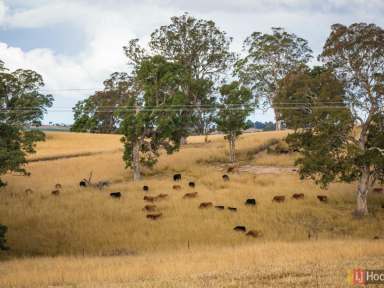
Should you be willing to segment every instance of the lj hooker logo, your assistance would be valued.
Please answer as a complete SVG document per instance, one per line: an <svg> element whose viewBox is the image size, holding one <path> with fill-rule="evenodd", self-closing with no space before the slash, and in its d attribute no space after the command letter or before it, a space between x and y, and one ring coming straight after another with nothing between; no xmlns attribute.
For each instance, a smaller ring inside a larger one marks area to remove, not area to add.
<svg viewBox="0 0 384 288"><path fill-rule="evenodd" d="M369 270L358 268L359 269L355 269L352 271L351 284L356 285L378 284L384 284L384 270Z"/></svg>

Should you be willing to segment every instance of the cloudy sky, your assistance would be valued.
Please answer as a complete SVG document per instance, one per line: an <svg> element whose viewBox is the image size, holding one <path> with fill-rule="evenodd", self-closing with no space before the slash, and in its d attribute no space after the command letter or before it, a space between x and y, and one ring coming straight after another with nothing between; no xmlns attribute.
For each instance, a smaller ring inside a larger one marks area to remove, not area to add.
<svg viewBox="0 0 384 288"><path fill-rule="evenodd" d="M26 68L32 69L43 75L47 91L55 96L55 105L45 118L44 122L52 121L63 123L72 123L72 115L70 110L78 100L82 99L101 87L101 83L114 71L127 71L126 60L121 47L133 38L139 38L145 45L151 32L159 26L169 23L169 17L187 12L196 17L214 20L218 26L234 38L232 49L240 53L242 42L246 36L255 31L268 32L272 26L280 26L308 40L316 55L320 53L323 44L329 33L330 25L334 23L350 24L354 22L372 22L384 27L384 0L217 0L197 0L191 1L171 0L18 0L0 0L0 57L9 69ZM253 116L257 120L273 120L271 113L258 112Z"/></svg>

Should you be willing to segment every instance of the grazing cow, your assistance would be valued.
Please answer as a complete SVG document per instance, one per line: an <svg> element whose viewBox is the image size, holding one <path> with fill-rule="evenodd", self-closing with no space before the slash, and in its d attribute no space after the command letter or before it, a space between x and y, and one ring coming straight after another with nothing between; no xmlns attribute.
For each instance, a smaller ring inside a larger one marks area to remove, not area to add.
<svg viewBox="0 0 384 288"><path fill-rule="evenodd" d="M174 174L173 179L175 181L180 181L181 179L181 174Z"/></svg>
<svg viewBox="0 0 384 288"><path fill-rule="evenodd" d="M33 194L33 190L29 188L25 190L25 194L30 195L28 194Z"/></svg>
<svg viewBox="0 0 384 288"><path fill-rule="evenodd" d="M157 199L163 199L168 197L168 194L160 194L155 197Z"/></svg>
<svg viewBox="0 0 384 288"><path fill-rule="evenodd" d="M328 197L325 195L318 195L317 198L320 202L328 202Z"/></svg>
<svg viewBox="0 0 384 288"><path fill-rule="evenodd" d="M375 236L374 235L373 240L379 240L381 238L379 236Z"/></svg>
<svg viewBox="0 0 384 288"><path fill-rule="evenodd" d="M144 196L143 200L149 202L153 202L157 199L155 197L151 196Z"/></svg>
<svg viewBox="0 0 384 288"><path fill-rule="evenodd" d="M53 195L58 196L60 194L60 190L54 190L50 193Z"/></svg>
<svg viewBox="0 0 384 288"><path fill-rule="evenodd" d="M260 236L261 236L261 232L256 230L250 230L246 233L246 237L247 236L251 237L256 238Z"/></svg>
<svg viewBox="0 0 384 288"><path fill-rule="evenodd" d="M200 209L209 208L213 206L212 202L202 202L199 206Z"/></svg>
<svg viewBox="0 0 384 288"><path fill-rule="evenodd" d="M229 210L233 212L236 212L237 210L237 208L233 207L228 207L228 211Z"/></svg>
<svg viewBox="0 0 384 288"><path fill-rule="evenodd" d="M232 166L231 166L227 168L227 173L234 173L239 171L238 167Z"/></svg>
<svg viewBox="0 0 384 288"><path fill-rule="evenodd" d="M162 213L159 213L155 214L147 214L146 216L147 218L152 220L156 220L162 216Z"/></svg>
<svg viewBox="0 0 384 288"><path fill-rule="evenodd" d="M181 186L179 185L173 185L173 187L171 187L175 190L181 190Z"/></svg>
<svg viewBox="0 0 384 288"><path fill-rule="evenodd" d="M80 181L79 186L82 187L87 187L88 185L88 181L85 179L84 179Z"/></svg>
<svg viewBox="0 0 384 288"><path fill-rule="evenodd" d="M147 191L145 192L149 191L149 187L146 185L145 185L142 187L143 191Z"/></svg>
<svg viewBox="0 0 384 288"><path fill-rule="evenodd" d="M193 198L197 197L198 193L199 192L194 192L192 193L186 193L183 197L183 199L189 198Z"/></svg>
<svg viewBox="0 0 384 288"><path fill-rule="evenodd" d="M229 181L230 180L228 175L226 174L225 173L222 177L223 180L225 181Z"/></svg>
<svg viewBox="0 0 384 288"><path fill-rule="evenodd" d="M245 203L245 205L254 205L252 206L256 205L256 200L254 199L247 199Z"/></svg>
<svg viewBox="0 0 384 288"><path fill-rule="evenodd" d="M246 227L244 226L237 226L232 229L239 232L246 232Z"/></svg>
<svg viewBox="0 0 384 288"><path fill-rule="evenodd" d="M62 185L60 184L56 184L55 187L55 189L62 189Z"/></svg>
<svg viewBox="0 0 384 288"><path fill-rule="evenodd" d="M218 205L216 206L215 207L215 208L220 210L224 210L225 207L222 205Z"/></svg>
<svg viewBox="0 0 384 288"><path fill-rule="evenodd" d="M111 192L110 195L112 198L120 198L122 196L121 192Z"/></svg>
<svg viewBox="0 0 384 288"><path fill-rule="evenodd" d="M302 199L304 199L304 194L302 193L294 193L292 196L292 198L297 200Z"/></svg>
<svg viewBox="0 0 384 288"><path fill-rule="evenodd" d="M373 192L376 193L380 194L384 192L384 189L382 188L377 188L379 187L375 188L374 187Z"/></svg>
<svg viewBox="0 0 384 288"><path fill-rule="evenodd" d="M157 206L155 205L145 205L143 209L145 211L152 212L156 210L157 208Z"/></svg>
<svg viewBox="0 0 384 288"><path fill-rule="evenodd" d="M272 202L281 203L285 201L285 196L274 196L272 200Z"/></svg>
<svg viewBox="0 0 384 288"><path fill-rule="evenodd" d="M190 181L188 184L189 187L194 188L195 188L195 182Z"/></svg>

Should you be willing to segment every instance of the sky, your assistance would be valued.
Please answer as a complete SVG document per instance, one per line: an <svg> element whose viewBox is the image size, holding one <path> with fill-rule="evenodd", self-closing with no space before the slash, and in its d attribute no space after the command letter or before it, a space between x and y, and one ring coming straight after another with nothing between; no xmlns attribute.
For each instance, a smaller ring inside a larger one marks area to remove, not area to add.
<svg viewBox="0 0 384 288"><path fill-rule="evenodd" d="M283 27L288 31L308 40L315 57L321 52L324 43L329 34L331 24L338 23L349 25L356 22L374 23L384 28L384 0L235 0L196 0L192 1L170 0L0 0L0 59L5 62L7 68L12 70L21 68L34 70L43 76L46 85L44 92L54 95L55 103L44 119L44 123L50 122L71 124L73 120L71 109L77 101L85 98L102 87L102 82L114 71L128 71L127 61L122 48L131 39L138 38L143 46L147 43L151 32L160 26L170 24L170 17L182 15L185 11L194 17L215 21L219 28L226 31L229 36L233 37L232 50L241 54L243 40L254 31L269 33L271 27ZM256 111L252 119L260 121L274 120L272 112Z"/></svg>

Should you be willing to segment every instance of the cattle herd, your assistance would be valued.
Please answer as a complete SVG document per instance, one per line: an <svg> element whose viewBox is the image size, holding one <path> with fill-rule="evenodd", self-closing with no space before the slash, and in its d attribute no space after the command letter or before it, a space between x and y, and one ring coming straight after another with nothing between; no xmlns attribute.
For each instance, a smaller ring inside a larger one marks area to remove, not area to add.
<svg viewBox="0 0 384 288"><path fill-rule="evenodd" d="M146 218L150 220L157 220L163 216L163 215L154 203L168 198L168 194L161 193L155 196L144 195L143 200L147 203L142 210L146 212ZM214 208L217 210L224 210L226 209L231 212L237 212L239 208L230 206L226 207L224 205L215 205L211 202L201 202L198 207L200 209L207 209ZM106 181L100 181L94 184L91 183L90 179L84 179L79 182L79 187L94 187L100 189L110 186L110 182ZM238 225L233 228L233 231L245 233L245 235L256 238L261 236L263 232L256 230L248 230L244 225ZM282 203L286 201L286 196L282 195L276 195L272 197L272 202L277 203ZM62 189L62 184L56 184L51 192L52 195L59 196ZM192 199L198 197L198 192L188 192L183 195L181 199ZM250 198L245 200L244 205L247 206L256 206L257 202L256 199ZM290 198L294 200L300 200L304 199L304 193L294 193ZM110 197L118 199L122 197L122 192L109 192ZM328 203L328 197L325 195L317 195L316 198L323 203ZM183 176L179 173L174 175L173 176L173 182L180 182ZM374 188L372 192L379 194L384 194L384 188ZM196 183L192 181L188 181L188 187L192 189L196 188ZM180 190L183 188L179 183L172 186L172 190ZM224 182L230 181L230 177L226 174L221 176ZM144 185L141 189L145 192L149 192L150 188L148 185ZM25 194L32 194L34 190L30 189L26 189ZM384 202L381 207L384 209Z"/></svg>

